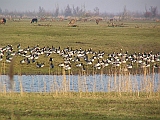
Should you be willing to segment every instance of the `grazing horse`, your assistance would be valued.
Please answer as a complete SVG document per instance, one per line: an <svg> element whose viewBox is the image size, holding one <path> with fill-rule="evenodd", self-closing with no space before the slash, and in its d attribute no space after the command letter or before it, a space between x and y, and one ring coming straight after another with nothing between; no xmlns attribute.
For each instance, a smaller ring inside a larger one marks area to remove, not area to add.
<svg viewBox="0 0 160 120"><path fill-rule="evenodd" d="M4 18L0 20L0 24L5 24L6 23L6 19Z"/></svg>
<svg viewBox="0 0 160 120"><path fill-rule="evenodd" d="M38 18L34 18L31 20L31 24L32 23L36 22L36 24L38 20L36 19Z"/></svg>

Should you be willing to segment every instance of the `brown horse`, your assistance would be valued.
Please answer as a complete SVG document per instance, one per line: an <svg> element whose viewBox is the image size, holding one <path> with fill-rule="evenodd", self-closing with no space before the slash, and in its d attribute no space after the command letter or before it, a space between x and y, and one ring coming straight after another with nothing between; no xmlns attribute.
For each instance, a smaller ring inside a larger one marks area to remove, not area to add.
<svg viewBox="0 0 160 120"><path fill-rule="evenodd" d="M67 24L71 25L75 24L76 20L77 19L71 19L69 23Z"/></svg>
<svg viewBox="0 0 160 120"><path fill-rule="evenodd" d="M99 24L99 19L96 19L96 24Z"/></svg>
<svg viewBox="0 0 160 120"><path fill-rule="evenodd" d="M95 19L97 26L101 20L102 22L102 19L100 18L96 19Z"/></svg>

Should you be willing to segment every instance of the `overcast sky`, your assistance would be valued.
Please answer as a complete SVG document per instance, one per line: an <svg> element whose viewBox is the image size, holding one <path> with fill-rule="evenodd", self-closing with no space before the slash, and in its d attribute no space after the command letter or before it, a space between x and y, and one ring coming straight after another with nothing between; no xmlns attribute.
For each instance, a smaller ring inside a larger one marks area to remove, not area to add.
<svg viewBox="0 0 160 120"><path fill-rule="evenodd" d="M127 10L132 11L144 12L145 10L145 6L146 6L148 10L150 6L157 6L159 12L160 10L160 0L0 0L0 7L3 11L6 9L10 11L37 11L39 10L39 6L43 7L46 11L51 11L51 12L56 9L54 8L58 5L60 9L63 9L69 4L71 8L74 4L75 7L78 6L80 7L85 5L86 10L89 11L87 10L93 11L94 8L97 7L99 8L100 12L117 13L122 12L125 5L127 9Z"/></svg>

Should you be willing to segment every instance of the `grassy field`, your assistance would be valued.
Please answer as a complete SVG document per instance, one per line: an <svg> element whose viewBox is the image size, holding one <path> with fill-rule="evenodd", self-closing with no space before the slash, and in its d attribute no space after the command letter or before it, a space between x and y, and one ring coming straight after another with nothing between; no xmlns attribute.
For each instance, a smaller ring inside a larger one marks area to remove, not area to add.
<svg viewBox="0 0 160 120"><path fill-rule="evenodd" d="M106 53L110 53L114 51L120 52L118 51L121 49L125 50L123 51L135 52L135 51L139 52L150 51L159 52L159 46L160 42L159 38L160 36L159 32L160 28L160 23L150 22L152 21L144 22L124 22L124 27L109 27L107 26L107 22L100 22L99 25L96 25L95 22L89 21L91 22L77 22L78 27L69 27L68 25L68 21L58 22L39 22L39 24L45 25L48 24L52 26L38 26L38 23L36 24L32 24L28 21L23 21L23 20L19 22L8 21L5 25L1 25L0 34L1 32L0 41L0 45L3 46L8 45L6 44L11 44L16 47L19 42L23 48L27 47L28 46L34 46L38 44L42 47L47 46L53 46L57 47L62 46L60 47L64 48L68 46L73 47L73 49L78 49L80 48L87 49L91 47L95 50L104 50ZM143 27L137 28L134 27L138 25Z"/></svg>
<svg viewBox="0 0 160 120"><path fill-rule="evenodd" d="M54 120L80 120L78 119L87 120L91 119L94 120L108 119L115 120L126 120L124 119L131 120L160 120L160 101L158 93L153 96L149 96L142 92L138 98L135 93L134 95L124 93L121 97L116 93L56 93L48 93L50 94L44 93L40 94L36 93L34 94L32 93L24 94L21 97L20 94L12 93L7 95L1 94L0 97L0 120L7 120L9 119L14 120Z"/></svg>
<svg viewBox="0 0 160 120"><path fill-rule="evenodd" d="M11 21L7 21L6 25L0 25L0 47L3 47L9 44L11 44L16 52L17 48L17 44L21 44L21 48L27 48L28 46L33 47L38 45L42 48L47 46L52 47L58 48L60 46L62 50L68 46L73 49L78 49L82 48L83 50L91 48L95 51L104 51L105 55L115 52L119 52L121 48L124 52L128 51L129 53L140 52L148 52L153 51L155 54L159 52L160 48L160 24L153 21L124 21L123 23L123 27L108 27L107 22L100 22L98 26L94 21L82 22L78 21L77 23L78 27L68 27L68 20L61 22L62 21L50 22L40 22L31 24L29 20L22 20L18 22ZM43 69L37 69L34 64L29 66L25 65L19 65L19 61L23 58L17 57L16 56L14 73L17 74L49 74L49 66L46 65ZM58 56L60 55L51 55L54 59L55 68L51 72L54 74L58 74L59 68L56 66L64 60ZM8 64L5 64L6 67L4 68L4 64L1 64L1 73L4 74L8 73ZM48 58L42 57L38 60L47 64ZM139 25L139 28L134 27ZM122 23L120 22L116 24Z"/></svg>
<svg viewBox="0 0 160 120"><path fill-rule="evenodd" d="M59 93L23 93L25 92L17 93L0 93L0 119L5 120L51 120L55 119L60 120L90 119L95 120L99 119L126 120L156 120L160 119L160 99L159 92L151 92L147 93L135 92L118 93L110 92L106 93L102 92L98 93L81 92L73 93L63 91ZM77 22L77 27L68 27L68 21L44 22L39 22L36 24L31 24L29 20L22 20L17 22L13 21L7 21L6 25L0 25L0 48L11 44L16 52L18 44L21 44L21 48L26 48L29 46L33 47L39 45L41 48L46 46L58 48L60 46L62 50L68 46L74 49L87 49L91 48L95 51L104 51L105 55L115 52L119 52L121 48L124 52L128 51L129 53L140 52L148 52L153 51L154 54L160 52L160 23L156 23L153 21L127 21L123 22L124 26L122 27L108 27L107 22L100 22L98 26L94 21L84 22ZM47 65L42 69L36 68L35 64L25 65L18 64L22 58L18 56L14 59L13 68L9 69L10 64L5 62L5 59L0 62L0 74L11 74L10 77L14 74L59 74L60 68L59 70L58 64L64 60L59 55L55 54L50 56L54 59L55 68L51 71ZM38 60L47 64L48 58L41 56ZM153 87L149 81L149 87ZM14 69L13 74L10 70Z"/></svg>

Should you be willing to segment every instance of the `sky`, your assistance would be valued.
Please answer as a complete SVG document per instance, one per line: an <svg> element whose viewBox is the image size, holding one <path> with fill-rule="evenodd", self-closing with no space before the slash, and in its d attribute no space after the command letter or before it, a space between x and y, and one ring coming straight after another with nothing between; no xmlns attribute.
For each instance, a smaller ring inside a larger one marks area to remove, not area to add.
<svg viewBox="0 0 160 120"><path fill-rule="evenodd" d="M37 11L39 10L39 6L43 7L46 11L50 11L50 12L54 11L56 6L59 6L59 8L64 10L67 5L70 5L71 8L74 4L75 7L80 7L85 5L86 12L87 11L93 11L95 7L98 7L100 12L115 13L123 12L124 6L126 6L126 8L128 11L137 12L145 12L145 5L149 10L150 6L157 6L158 11L160 11L160 0L0 0L0 7L3 11L6 9L10 11L17 11L21 12L30 11Z"/></svg>

